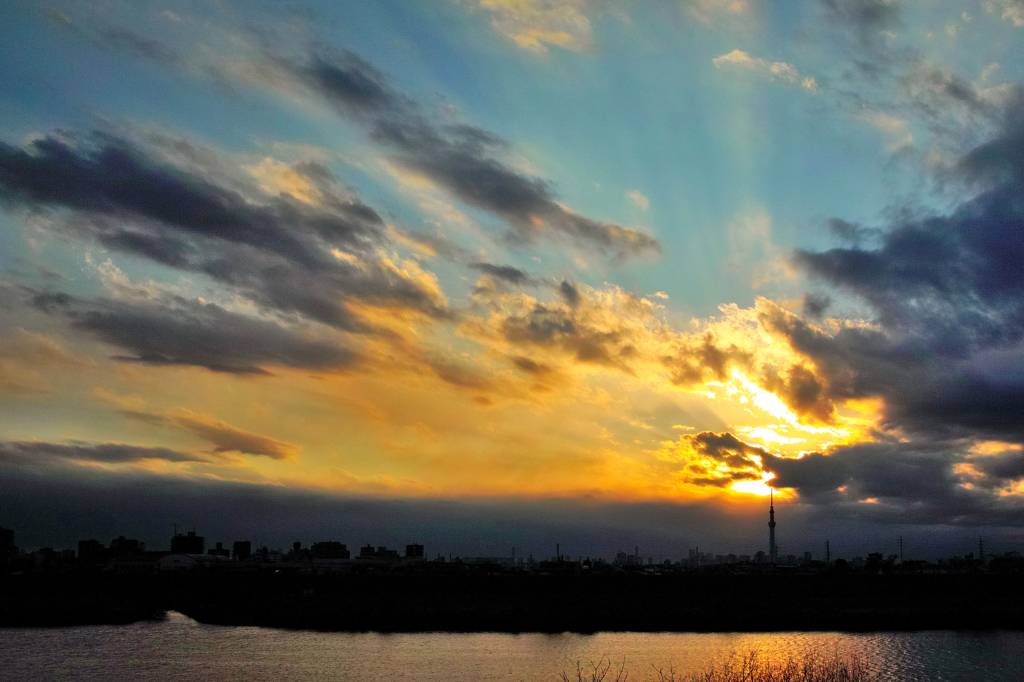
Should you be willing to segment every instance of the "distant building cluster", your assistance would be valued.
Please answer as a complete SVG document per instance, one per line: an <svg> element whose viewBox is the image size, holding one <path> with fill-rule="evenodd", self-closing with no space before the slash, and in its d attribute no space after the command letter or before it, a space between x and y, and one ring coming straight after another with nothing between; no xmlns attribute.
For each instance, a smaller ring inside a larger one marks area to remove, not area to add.
<svg viewBox="0 0 1024 682"><path fill-rule="evenodd" d="M898 554L869 553L866 557L832 558L828 541L824 542L825 555L816 559L811 552L781 555L775 542L774 501L769 502L769 552L759 551L749 554L719 554L693 547L679 560L644 557L636 546L631 553L619 551L613 560L563 555L558 544L551 558L517 557L513 547L509 556L428 557L423 544L407 544L403 551L369 543L352 552L345 543L326 539L307 545L296 540L288 551L255 545L251 540L235 540L229 548L219 541L208 549L205 538L194 530L170 536L169 550L148 550L144 542L120 536L105 544L95 539L80 540L76 549L57 550L46 547L28 553L17 548L13 529L0 528L0 563L7 571L68 570L84 568L122 573L151 573L214 569L237 570L301 570L317 572L413 571L449 571L491 574L514 572L556 575L578 575L616 573L666 574L696 572L735 573L789 572L794 573L954 573L984 571L1024 572L1024 556L1017 552L986 553L980 540L977 553L967 553L936 562L903 559L901 537Z"/></svg>
<svg viewBox="0 0 1024 682"><path fill-rule="evenodd" d="M425 550L422 544L406 544L404 555L388 547L368 545L361 548L357 556L353 558L346 544L335 541L318 541L306 547L302 542L295 542L287 552L262 546L254 550L251 540L235 540L229 549L220 541L208 550L205 537L193 531L172 534L169 551L146 550L145 543L119 535L107 545L95 539L79 540L77 549L55 550L51 548L42 548L30 553L19 551L14 542L14 530L0 528L0 558L13 569L97 567L123 573L173 571L216 568L258 568L264 566L334 570L357 567L376 567L425 561Z"/></svg>

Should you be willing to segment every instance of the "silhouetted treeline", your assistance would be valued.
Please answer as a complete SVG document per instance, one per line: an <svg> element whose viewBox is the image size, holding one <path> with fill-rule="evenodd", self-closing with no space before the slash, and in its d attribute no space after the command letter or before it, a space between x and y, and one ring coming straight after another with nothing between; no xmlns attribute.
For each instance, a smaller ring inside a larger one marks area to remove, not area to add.
<svg viewBox="0 0 1024 682"><path fill-rule="evenodd" d="M1024 586L1018 576L994 574L954 575L875 575L853 574L788 575L722 575L698 573L654 576L637 574L590 575L329 574L325 575L269 571L241 572L196 571L147 575L120 575L105 573L11 575L0 578L0 626L120 623L155 617L167 610L176 610L204 623L344 631L414 632L423 631L481 632L708 631L853 631L939 629L1024 629Z"/></svg>

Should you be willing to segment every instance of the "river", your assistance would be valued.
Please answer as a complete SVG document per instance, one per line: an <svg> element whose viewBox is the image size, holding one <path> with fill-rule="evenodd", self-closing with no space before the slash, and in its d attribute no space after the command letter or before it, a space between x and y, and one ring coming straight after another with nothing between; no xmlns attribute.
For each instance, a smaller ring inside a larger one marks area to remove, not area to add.
<svg viewBox="0 0 1024 682"><path fill-rule="evenodd" d="M0 680L80 680L150 682L177 680L201 680L211 682L262 682L358 680L364 682L412 680L419 682L508 682L557 680L561 671L574 673L577 660L585 667L602 659L625 664L631 681L654 678L653 666L685 672L701 669L716 661L757 650L769 658L801 657L806 655L859 657L869 669L892 681L1007 681L1024 679L1024 632L973 633L940 631L856 634L832 633L770 633L691 634L599 633L594 635L490 634L349 634L203 625L172 611L165 620L121 626L95 626L48 629L0 629Z"/></svg>

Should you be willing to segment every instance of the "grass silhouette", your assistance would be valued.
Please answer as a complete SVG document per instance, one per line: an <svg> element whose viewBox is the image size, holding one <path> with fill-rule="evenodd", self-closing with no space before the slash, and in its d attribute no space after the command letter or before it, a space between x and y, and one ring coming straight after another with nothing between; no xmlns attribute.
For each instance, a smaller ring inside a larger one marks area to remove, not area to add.
<svg viewBox="0 0 1024 682"><path fill-rule="evenodd" d="M755 650L741 656L736 656L696 672L683 673L671 666L660 668L652 665L654 675L647 678L659 682L873 682L878 679L876 675L869 673L858 658L843 659L837 653L830 657L824 657L812 654L800 659L790 658L780 661L771 661ZM620 664L615 662L609 657L603 657L596 663L592 661L586 667L577 661L576 670L570 673L560 672L560 682L628 682L629 675L624 658Z"/></svg>

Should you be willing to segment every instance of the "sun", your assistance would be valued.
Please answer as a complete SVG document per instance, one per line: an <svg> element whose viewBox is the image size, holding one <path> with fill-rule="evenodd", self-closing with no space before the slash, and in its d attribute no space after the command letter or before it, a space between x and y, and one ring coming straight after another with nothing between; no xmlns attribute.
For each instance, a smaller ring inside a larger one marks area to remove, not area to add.
<svg viewBox="0 0 1024 682"><path fill-rule="evenodd" d="M738 492L763 496L767 496L774 490L766 484L776 476L770 472L763 472L761 480L755 481L737 481L730 486L731 489Z"/></svg>

